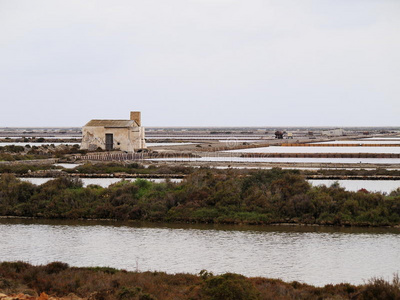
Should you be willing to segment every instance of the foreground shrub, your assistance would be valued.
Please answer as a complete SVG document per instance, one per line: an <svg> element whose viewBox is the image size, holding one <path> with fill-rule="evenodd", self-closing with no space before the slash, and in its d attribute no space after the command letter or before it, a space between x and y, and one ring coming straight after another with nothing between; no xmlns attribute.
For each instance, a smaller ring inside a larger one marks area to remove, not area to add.
<svg viewBox="0 0 400 300"><path fill-rule="evenodd" d="M259 299L259 293L251 282L246 278L244 276L232 273L227 273L222 275L216 276L212 276L212 275L205 280L204 294L207 296L207 299L214 300L255 300Z"/></svg>
<svg viewBox="0 0 400 300"><path fill-rule="evenodd" d="M52 262L45 266L44 269L47 274L56 274L69 268L69 265L65 263L61 262Z"/></svg>
<svg viewBox="0 0 400 300"><path fill-rule="evenodd" d="M365 300L373 299L382 300L396 300L400 299L400 283L399 276L395 275L391 283L381 278L375 278L369 281L369 282L361 292L356 299Z"/></svg>
<svg viewBox="0 0 400 300"><path fill-rule="evenodd" d="M228 273L216 276L206 271L202 271L199 276L188 274L178 274L172 275L161 272L130 272L103 267L87 268L70 267L66 264L61 262L55 262L42 266L33 266L24 262L2 262L0 266L0 293L13 294L25 293L36 296L44 292L50 296L63 297L73 294L81 298L112 300L188 300L253 300L262 299L295 300L345 299L364 300L368 299L391 300L400 300L399 279L396 275L391 283L382 279L373 279L365 285L356 286L344 283L322 287L316 287L297 282L287 283L278 279L258 278L248 278L238 274Z"/></svg>

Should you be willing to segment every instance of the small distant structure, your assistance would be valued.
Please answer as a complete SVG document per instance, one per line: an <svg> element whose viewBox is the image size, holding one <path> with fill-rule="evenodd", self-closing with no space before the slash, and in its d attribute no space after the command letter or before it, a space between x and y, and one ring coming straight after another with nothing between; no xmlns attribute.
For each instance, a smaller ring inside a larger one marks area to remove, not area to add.
<svg viewBox="0 0 400 300"><path fill-rule="evenodd" d="M278 139L283 139L283 134L285 134L281 131L275 131L275 138Z"/></svg>
<svg viewBox="0 0 400 300"><path fill-rule="evenodd" d="M340 128L337 129L325 130L321 132L322 135L329 136L341 136L345 135L344 132L344 130Z"/></svg>
<svg viewBox="0 0 400 300"><path fill-rule="evenodd" d="M287 135L287 139L293 139L293 133L292 132L288 132Z"/></svg>
<svg viewBox="0 0 400 300"><path fill-rule="evenodd" d="M99 148L107 151L118 150L129 152L133 152L136 150L146 148L144 127L141 126L141 112L137 111L131 111L129 120L99 120L97 119L89 121L82 129L82 138L81 149L85 149L91 151L93 151Z"/></svg>

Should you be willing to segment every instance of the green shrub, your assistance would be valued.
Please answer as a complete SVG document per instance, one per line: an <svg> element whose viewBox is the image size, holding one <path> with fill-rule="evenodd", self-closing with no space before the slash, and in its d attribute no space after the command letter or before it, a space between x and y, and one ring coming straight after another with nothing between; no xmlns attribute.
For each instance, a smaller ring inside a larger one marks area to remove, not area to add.
<svg viewBox="0 0 400 300"><path fill-rule="evenodd" d="M44 269L47 274L56 274L69 268L69 266L67 263L59 262L52 262L45 266Z"/></svg>
<svg viewBox="0 0 400 300"><path fill-rule="evenodd" d="M141 293L142 289L139 287L133 287L135 288L127 287L122 287L118 293L117 295L117 299L122 300L134 299L137 295Z"/></svg>
<svg viewBox="0 0 400 300"><path fill-rule="evenodd" d="M114 268L108 267L89 267L86 269L93 271L99 272L103 272L107 274L115 274L120 271L119 270Z"/></svg>
<svg viewBox="0 0 400 300"><path fill-rule="evenodd" d="M68 218L72 219L85 218L131 220L203 222L265 224L282 222L330 225L341 225L378 226L395 225L400 223L400 197L376 193L348 192L341 188L331 187L312 187L296 172L276 169L252 172L245 176L238 170L220 170L200 169L190 174L180 183L156 183L141 179L132 182L122 181L105 188L90 186L83 188L81 179L74 177L61 177L47 182L39 187L20 180L11 174L2 174L0 181L0 215L53 218ZM110 164L110 168L118 168L121 166Z"/></svg>
<svg viewBox="0 0 400 300"><path fill-rule="evenodd" d="M254 285L246 278L244 276L232 273L227 273L222 275L216 276L210 276L205 280L203 289L204 293L209 300L254 300L259 299L259 293L256 289Z"/></svg>

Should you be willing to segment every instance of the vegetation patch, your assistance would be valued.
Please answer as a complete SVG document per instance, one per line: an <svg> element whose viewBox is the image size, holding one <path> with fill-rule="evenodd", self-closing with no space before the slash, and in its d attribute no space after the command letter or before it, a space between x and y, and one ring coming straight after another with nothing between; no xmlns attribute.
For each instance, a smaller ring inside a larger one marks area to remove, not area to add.
<svg viewBox="0 0 400 300"><path fill-rule="evenodd" d="M93 185L84 188L79 178L60 177L38 186L20 180L11 174L3 174L0 179L0 216L7 216L66 219L104 219L179 222L242 224L255 224L292 223L352 226L392 226L400 224L400 190L393 191L390 195L379 193L370 193L365 190L354 192L347 191L337 185L312 187L298 171L275 169L263 171L254 171L244 176L240 171L233 170L215 171L208 169L201 169L192 172L180 183L166 182L156 183L141 179L132 182L122 181L105 188Z"/></svg>
<svg viewBox="0 0 400 300"><path fill-rule="evenodd" d="M24 262L1 262L0 267L0 294L17 295L21 293L37 297L33 299L47 299L46 294L55 297L70 297L67 299L87 299L122 300L126 299L145 300L181 300L185 299L200 300L254 300L263 299L296 300L309 299L313 300L322 299L348 299L363 300L370 299L393 300L400 299L400 289L399 279L396 275L391 282L378 278L371 279L368 283L357 286L346 283L317 287L297 282L285 282L281 280L257 277L250 278L237 274L230 273L215 275L204 270L199 275L183 274L170 275L163 272L130 272L114 269L108 273L109 268L83 268L71 267L61 262L54 262L47 265L34 266ZM28 299L25 297L17 296L9 299Z"/></svg>

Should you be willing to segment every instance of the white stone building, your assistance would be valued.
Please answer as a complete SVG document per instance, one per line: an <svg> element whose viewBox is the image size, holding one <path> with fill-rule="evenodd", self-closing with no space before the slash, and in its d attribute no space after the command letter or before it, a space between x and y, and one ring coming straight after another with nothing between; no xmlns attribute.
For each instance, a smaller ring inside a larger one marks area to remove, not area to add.
<svg viewBox="0 0 400 300"><path fill-rule="evenodd" d="M345 133L343 129L339 128L335 129L327 130L325 130L321 132L322 135L329 136L341 136L345 135Z"/></svg>
<svg viewBox="0 0 400 300"><path fill-rule="evenodd" d="M144 127L141 127L141 112L130 112L130 120L91 120L82 128L82 138L81 149L84 149L92 151L98 148L109 151L118 150L129 152L133 152L136 150L146 148L145 139L145 132Z"/></svg>

